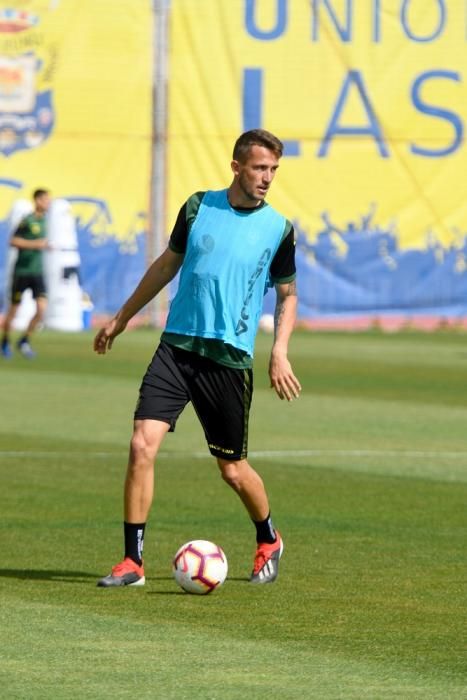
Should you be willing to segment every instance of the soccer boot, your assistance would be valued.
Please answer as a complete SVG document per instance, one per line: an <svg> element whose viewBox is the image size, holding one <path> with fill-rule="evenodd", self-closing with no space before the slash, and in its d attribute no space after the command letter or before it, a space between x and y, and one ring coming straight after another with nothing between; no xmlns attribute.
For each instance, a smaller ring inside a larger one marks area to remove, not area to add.
<svg viewBox="0 0 467 700"><path fill-rule="evenodd" d="M34 359L36 356L36 352L32 348L28 341L24 340L20 340L17 344L17 347L19 351L25 358L30 359Z"/></svg>
<svg viewBox="0 0 467 700"><path fill-rule="evenodd" d="M4 339L1 344L1 353L4 358L9 359L12 357L12 350L10 344L8 340Z"/></svg>
<svg viewBox="0 0 467 700"><path fill-rule="evenodd" d="M280 558L284 547L282 539L278 531L276 531L276 542L271 544L265 543L258 543L256 551L253 570L250 579L251 582L261 584L273 582L277 578Z"/></svg>
<svg viewBox="0 0 467 700"><path fill-rule="evenodd" d="M134 586L143 586L145 583L144 569L143 564L140 566L134 562L131 558L127 557L124 560L112 568L111 574L99 580L97 584L98 587Z"/></svg>

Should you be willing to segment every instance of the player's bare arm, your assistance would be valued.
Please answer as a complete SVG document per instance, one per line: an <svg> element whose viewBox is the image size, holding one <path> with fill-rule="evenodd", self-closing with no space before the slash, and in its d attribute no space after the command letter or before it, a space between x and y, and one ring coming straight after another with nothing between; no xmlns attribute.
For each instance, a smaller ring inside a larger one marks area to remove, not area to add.
<svg viewBox="0 0 467 700"><path fill-rule="evenodd" d="M129 320L159 293L176 275L183 261L183 256L167 248L161 256L155 260L148 269L135 290L110 322L98 332L94 340L94 350L99 354L104 354L111 349L115 337L124 331Z"/></svg>
<svg viewBox="0 0 467 700"><path fill-rule="evenodd" d="M35 240L31 240L25 239L19 236L13 236L10 240L10 246L14 247L20 250L42 250L47 248L48 244L47 239L42 238Z"/></svg>
<svg viewBox="0 0 467 700"><path fill-rule="evenodd" d="M280 399L290 401L298 397L301 390L301 386L293 371L287 356L289 340L295 325L297 305L297 297L296 284L295 280L289 283L276 284L276 290L277 298L274 319L274 342L270 358L269 371L271 386L276 392Z"/></svg>

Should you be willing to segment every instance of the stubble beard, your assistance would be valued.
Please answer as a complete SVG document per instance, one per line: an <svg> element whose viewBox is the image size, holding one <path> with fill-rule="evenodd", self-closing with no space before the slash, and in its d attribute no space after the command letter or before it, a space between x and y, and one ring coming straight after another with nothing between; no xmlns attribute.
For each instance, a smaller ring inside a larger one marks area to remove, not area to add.
<svg viewBox="0 0 467 700"><path fill-rule="evenodd" d="M240 178L238 182L241 190L244 195L249 201L253 202L257 205L263 201L264 201L265 195L261 196L252 193L251 189L247 188L241 178Z"/></svg>

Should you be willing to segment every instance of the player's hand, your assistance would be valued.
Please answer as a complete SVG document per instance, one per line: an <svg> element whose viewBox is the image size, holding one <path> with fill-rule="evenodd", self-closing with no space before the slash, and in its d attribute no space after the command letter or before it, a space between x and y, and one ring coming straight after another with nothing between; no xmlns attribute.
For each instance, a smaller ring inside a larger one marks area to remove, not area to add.
<svg viewBox="0 0 467 700"><path fill-rule="evenodd" d="M270 386L275 390L278 397L282 400L292 401L294 398L298 398L301 390L301 386L298 380L294 374L290 363L287 358L286 354L272 351L269 367Z"/></svg>
<svg viewBox="0 0 467 700"><path fill-rule="evenodd" d="M100 329L94 339L94 350L99 354L104 354L111 349L115 337L124 331L126 327L126 324L114 317L104 328Z"/></svg>

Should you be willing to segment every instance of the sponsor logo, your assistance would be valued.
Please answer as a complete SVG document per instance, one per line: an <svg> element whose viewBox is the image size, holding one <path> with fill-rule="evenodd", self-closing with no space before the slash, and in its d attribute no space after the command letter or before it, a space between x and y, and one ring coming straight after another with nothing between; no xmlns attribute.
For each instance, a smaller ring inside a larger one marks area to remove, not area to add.
<svg viewBox="0 0 467 700"><path fill-rule="evenodd" d="M271 249L268 248L263 251L254 273L251 276L248 282L247 293L243 303L242 309L240 314L240 318L237 323L235 333L237 336L247 332L249 327L247 322L249 319L249 304L252 297L255 284L261 275L271 256Z"/></svg>
<svg viewBox="0 0 467 700"><path fill-rule="evenodd" d="M219 451L225 454L229 454L230 455L234 453L234 449L230 449L224 448L215 444L209 443L208 442L208 447L217 451Z"/></svg>
<svg viewBox="0 0 467 700"><path fill-rule="evenodd" d="M143 538L143 530L138 528L137 533L137 547L138 555L140 559L142 558L144 541Z"/></svg>

